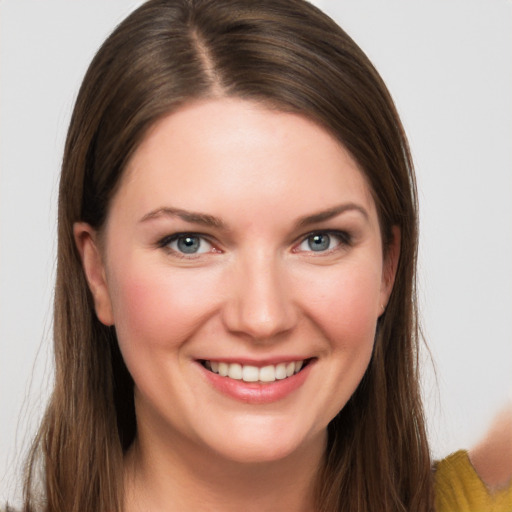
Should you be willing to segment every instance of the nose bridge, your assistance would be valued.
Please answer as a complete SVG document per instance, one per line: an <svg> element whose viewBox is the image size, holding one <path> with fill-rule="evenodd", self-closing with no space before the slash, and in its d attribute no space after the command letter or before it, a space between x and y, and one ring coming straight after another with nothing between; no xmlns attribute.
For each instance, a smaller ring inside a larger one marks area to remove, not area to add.
<svg viewBox="0 0 512 512"><path fill-rule="evenodd" d="M227 328L234 332L243 333L257 340L265 340L292 329L296 321L296 313L289 288L286 284L286 268L277 256L268 251L260 250L243 255L239 260L233 279L230 297L226 305L225 320Z"/></svg>

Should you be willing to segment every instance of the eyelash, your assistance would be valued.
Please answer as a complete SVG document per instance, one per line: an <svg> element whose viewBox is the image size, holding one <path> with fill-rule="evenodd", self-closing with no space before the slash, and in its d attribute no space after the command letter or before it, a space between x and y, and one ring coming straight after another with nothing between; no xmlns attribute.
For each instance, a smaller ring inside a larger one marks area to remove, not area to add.
<svg viewBox="0 0 512 512"><path fill-rule="evenodd" d="M338 250L349 247L353 245L353 238L351 234L345 231L329 230L318 230L306 234L300 237L299 242L294 247L293 252L297 253L304 252L321 255L330 254ZM206 236L200 233L188 232L183 232L165 236L157 242L158 247L166 250L174 256L181 258L190 259L196 258L212 250L198 253L185 253L170 247L170 244L181 239L191 238L196 238L209 244L214 247L213 242ZM320 237L323 236L329 236L329 243L334 236L340 240L335 247L317 251L313 249L302 251L298 248L303 244L314 237ZM214 252L220 253L221 251L215 248Z"/></svg>
<svg viewBox="0 0 512 512"><path fill-rule="evenodd" d="M330 254L344 248L347 248L353 245L353 238L351 234L345 231L331 230L320 230L314 231L302 236L299 243L295 246L296 248L305 243L309 240L315 237L322 236L327 236L330 238L335 237L339 239L339 243L335 247L324 250L319 251L315 251L312 249L304 252L309 252L313 254L317 253L320 255ZM302 252L298 249L294 249L294 252Z"/></svg>
<svg viewBox="0 0 512 512"><path fill-rule="evenodd" d="M213 248L213 244L209 238L204 235L199 233L189 232L183 232L171 235L167 235L158 242L158 247L166 250L174 256L181 258L190 259L196 258L205 253L190 253L188 254L172 248L168 246L173 243L181 239L192 238L196 238L211 245ZM222 252L217 250L214 252Z"/></svg>

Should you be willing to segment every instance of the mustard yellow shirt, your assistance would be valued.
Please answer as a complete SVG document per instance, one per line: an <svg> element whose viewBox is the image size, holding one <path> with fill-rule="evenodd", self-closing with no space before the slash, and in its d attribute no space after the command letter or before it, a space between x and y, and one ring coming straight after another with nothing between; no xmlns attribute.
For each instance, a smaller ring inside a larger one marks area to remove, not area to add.
<svg viewBox="0 0 512 512"><path fill-rule="evenodd" d="M436 512L512 512L512 482L509 482L508 487L493 493L487 488L474 469L465 450L461 450L454 453L437 463L436 462L435 471Z"/></svg>

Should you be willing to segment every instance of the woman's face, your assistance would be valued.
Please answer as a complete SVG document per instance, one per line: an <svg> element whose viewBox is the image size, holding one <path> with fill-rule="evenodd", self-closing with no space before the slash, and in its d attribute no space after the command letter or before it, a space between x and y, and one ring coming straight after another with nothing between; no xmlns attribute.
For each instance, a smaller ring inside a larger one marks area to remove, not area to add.
<svg viewBox="0 0 512 512"><path fill-rule="evenodd" d="M99 248L94 232L82 223L74 227L100 320L115 327L123 357L134 380L138 435L157 442L195 446L235 461L270 461L286 456L311 443L324 443L327 423L341 410L360 382L371 357L377 320L391 291L396 257L384 259L376 208L364 176L348 152L327 132L302 116L270 110L253 102L227 98L192 103L157 123L134 154L111 205Z"/></svg>

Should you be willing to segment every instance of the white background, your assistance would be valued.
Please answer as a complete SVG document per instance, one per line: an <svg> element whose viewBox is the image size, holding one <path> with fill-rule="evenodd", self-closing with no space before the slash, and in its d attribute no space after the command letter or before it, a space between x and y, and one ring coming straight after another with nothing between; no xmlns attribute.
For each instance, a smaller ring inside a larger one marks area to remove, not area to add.
<svg viewBox="0 0 512 512"><path fill-rule="evenodd" d="M354 0L327 0L315 2L331 14L367 53L391 89L409 136L417 170L421 207L420 294L424 331L437 368L437 384L430 364L425 364L425 397L433 455L438 457L475 442L497 409L511 397L512 379L512 2L505 0L389 0L385 2ZM54 275L55 225L58 173L70 111L83 74L93 54L111 29L139 2L123 0L56 1L0 0L0 503L16 492L20 464L45 402L51 380L51 299Z"/></svg>

